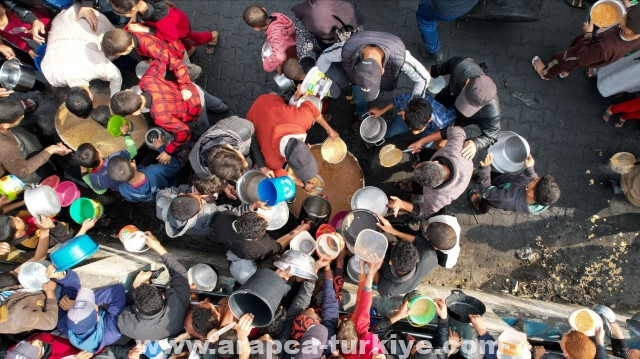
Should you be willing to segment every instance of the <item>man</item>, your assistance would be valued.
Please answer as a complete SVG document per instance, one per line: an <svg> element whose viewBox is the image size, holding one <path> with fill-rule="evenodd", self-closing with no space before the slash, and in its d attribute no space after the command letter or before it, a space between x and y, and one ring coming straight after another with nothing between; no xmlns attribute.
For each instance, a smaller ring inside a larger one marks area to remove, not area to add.
<svg viewBox="0 0 640 359"><path fill-rule="evenodd" d="M500 130L500 109L496 86L490 77L486 76L480 66L472 58L453 57L443 63L433 65L430 70L431 76L435 77L450 75L448 85L436 95L435 100L447 107L455 107L457 114L456 126L464 126L467 139L462 150L465 159L473 159L477 150L487 148L497 141L497 136ZM426 143L446 139L446 131L438 131L411 144L408 148L413 148L414 153L420 150Z"/></svg>
<svg viewBox="0 0 640 359"><path fill-rule="evenodd" d="M429 73L420 62L411 55L400 38L390 33L370 31L364 31L353 35L347 41L333 45L324 51L317 61L318 69L325 74L333 62L340 62L348 80L336 79L338 83L353 83L353 98L355 103L357 115L362 119L369 109L369 103L377 98L380 90L391 91L395 89L401 72L408 76L414 84L412 95L416 97L424 97L431 77Z"/></svg>
<svg viewBox="0 0 640 359"><path fill-rule="evenodd" d="M455 266L460 249L459 244L459 232L460 228L455 218L443 218L453 216L441 216L433 217L427 226L423 228L422 233L416 236L401 232L394 228L388 220L377 214L380 221L378 225L383 231L397 237L399 241L389 249L389 260L383 263L378 275L378 290L381 296L385 298L408 293L415 289L426 275L438 265L448 268Z"/></svg>
<svg viewBox="0 0 640 359"><path fill-rule="evenodd" d="M490 170L493 156L490 152L480 164L476 189L472 189L468 195L474 209L481 214L488 213L490 208L498 208L503 210L526 214L539 214L547 210L550 205L556 203L560 196L560 188L552 175L538 177L534 170L534 159L530 154L525 161L525 169L523 174L517 174L503 173L492 179L490 175Z"/></svg>
<svg viewBox="0 0 640 359"><path fill-rule="evenodd" d="M414 181L408 186L422 186L423 190L424 202L418 206L402 200L392 195L388 207L393 210L395 217L401 209L419 218L425 219L432 216L456 199L464 192L471 179L473 168L472 160L463 157L461 150L466 137L464 130L460 127L454 126L446 129L447 137L446 145L432 156L430 160L419 164L414 171Z"/></svg>
<svg viewBox="0 0 640 359"><path fill-rule="evenodd" d="M97 19L97 26L94 31L88 22L75 20L82 13L80 4L76 3L56 16L51 23L51 30L48 36L46 54L43 59L41 65L42 72L49 83L55 87L68 87L84 86L88 89L90 80L98 79L109 82L110 94L113 95L121 89L122 77L118 69L105 55L100 49L101 35L114 28L105 16L92 9Z"/></svg>
<svg viewBox="0 0 640 359"><path fill-rule="evenodd" d="M131 114L138 115L143 109L148 108L154 123L169 132L174 136L173 140L167 144L164 150L157 158L159 163L168 164L181 147L191 139L192 131L197 136L201 135L209 127L209 123L206 111L221 113L228 111L228 106L215 96L211 95L192 82L185 84L179 84L167 80L163 77L167 67L163 62L155 60L151 62L150 67L140 80L140 88L143 94L138 94L132 91L122 91L113 96L110 103L112 111L122 117Z"/></svg>
<svg viewBox="0 0 640 359"><path fill-rule="evenodd" d="M438 36L437 21L451 21L469 12L479 0L420 0L416 13L416 18L420 32L428 54L436 63L442 62L443 56L440 50L440 42Z"/></svg>
<svg viewBox="0 0 640 359"><path fill-rule="evenodd" d="M224 243L228 249L226 256L230 263L230 271L238 283L243 284L259 269L257 261L282 252L296 235L304 230L310 230L311 222L304 221L292 231L276 240L272 239L266 232L268 220L255 212L249 212L239 216L232 212L228 211L217 214L211 221L214 241Z"/></svg>
<svg viewBox="0 0 640 359"><path fill-rule="evenodd" d="M285 162L289 164L297 178L293 180L297 187L305 188L309 191L313 190L315 185L308 181L317 175L317 163L309 148L305 143L307 132L316 121L327 131L329 138L338 138L338 134L326 121L318 109L309 101L303 102L299 108L295 105L289 106L281 97L274 94L265 94L258 97L247 113L247 119L254 124L256 138L261 152L254 155L262 172L269 177L276 177L287 176L287 172L283 168ZM260 163L261 158L264 158L264 163Z"/></svg>
<svg viewBox="0 0 640 359"><path fill-rule="evenodd" d="M160 243L154 235L145 231L146 245L160 255L171 276L169 288L162 294L150 284L151 271L142 271L136 277L132 286L133 306L125 307L118 317L118 327L122 334L137 340L158 340L179 334L183 329L183 323L189 304L190 291L187 276L187 271Z"/></svg>

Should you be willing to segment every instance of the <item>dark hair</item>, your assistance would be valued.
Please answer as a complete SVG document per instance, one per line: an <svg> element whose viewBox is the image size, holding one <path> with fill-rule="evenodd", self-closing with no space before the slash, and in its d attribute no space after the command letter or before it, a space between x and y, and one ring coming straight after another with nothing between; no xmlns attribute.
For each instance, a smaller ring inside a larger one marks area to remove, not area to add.
<svg viewBox="0 0 640 359"><path fill-rule="evenodd" d="M270 17L269 16L264 9L257 5L251 5L245 9L243 15L243 19L247 24L253 28L262 28L268 25L270 21Z"/></svg>
<svg viewBox="0 0 640 359"><path fill-rule="evenodd" d="M103 127L106 127L109 120L111 116L111 112L108 105L102 104L100 105L99 105L91 111L90 116L91 118Z"/></svg>
<svg viewBox="0 0 640 359"><path fill-rule="evenodd" d="M445 181L446 177L446 173L441 164L430 161L426 161L415 167L414 173L414 180L419 184L424 187L429 187L434 188L440 185Z"/></svg>
<svg viewBox="0 0 640 359"><path fill-rule="evenodd" d="M278 359L279 357L276 344L273 338L272 339L257 341L253 341L251 346L252 348L251 353L249 359ZM258 350L254 351L253 348L255 344Z"/></svg>
<svg viewBox="0 0 640 359"><path fill-rule="evenodd" d="M9 272L4 272L6 273L0 273L0 289L8 287L15 286L20 284L17 278Z"/></svg>
<svg viewBox="0 0 640 359"><path fill-rule="evenodd" d="M635 6L631 6L627 11L625 25L628 28L636 35L640 35L640 8L636 8Z"/></svg>
<svg viewBox="0 0 640 359"><path fill-rule="evenodd" d="M118 115L123 116L129 115L141 109L142 105L142 101L141 97L137 93L133 91L125 90L117 93L111 98L110 103L111 109L113 113Z"/></svg>
<svg viewBox="0 0 640 359"><path fill-rule="evenodd" d="M16 231L15 225L11 217L11 216L0 214L0 242L4 242L12 240L15 238Z"/></svg>
<svg viewBox="0 0 640 359"><path fill-rule="evenodd" d="M143 314L150 315L156 314L161 311L164 305L164 300L158 289L148 283L144 283L139 286L133 290L133 294L134 304L137 309Z"/></svg>
<svg viewBox="0 0 640 359"><path fill-rule="evenodd" d="M218 327L219 322L216 316L212 313L211 309L207 307L203 307L198 305L193 308L192 313L192 319L191 324L194 331L201 336L206 338L207 334L213 329Z"/></svg>
<svg viewBox="0 0 640 359"><path fill-rule="evenodd" d="M223 358L233 358L237 356L236 345L238 339L236 329L232 329L220 335L218 340L215 344L215 351L217 356ZM233 343L233 345L228 345L229 342ZM223 349L224 353L221 353L221 349Z"/></svg>
<svg viewBox="0 0 640 359"><path fill-rule="evenodd" d="M433 222L428 225L424 231L425 237L432 245L439 249L443 250L447 250L452 248L456 245L457 239L456 233L453 227L445 223L441 222Z"/></svg>
<svg viewBox="0 0 640 359"><path fill-rule="evenodd" d="M534 191L535 202L540 205L547 206L551 205L557 202L560 196L560 189L558 184L553 176L548 174L541 177L541 178L536 185Z"/></svg>
<svg viewBox="0 0 640 359"><path fill-rule="evenodd" d="M133 35L121 29L114 29L106 32L103 37L101 44L101 48L107 57L112 57L116 55L120 54L126 51L128 47L132 45L133 39Z"/></svg>
<svg viewBox="0 0 640 359"><path fill-rule="evenodd" d="M415 131L423 129L427 125L431 118L433 110L431 104L423 98L415 98L409 101L405 109L405 121L410 130Z"/></svg>
<svg viewBox="0 0 640 359"><path fill-rule="evenodd" d="M170 202L169 209L169 214L176 219L181 221L185 221L191 218L196 215L199 211L200 203L195 197L188 195L184 194L176 197Z"/></svg>
<svg viewBox="0 0 640 359"><path fill-rule="evenodd" d="M284 329L284 325L287 313L285 308L283 306L279 306L275 314L272 322L268 326L259 328L258 338L268 333L272 337L278 337Z"/></svg>
<svg viewBox="0 0 640 359"><path fill-rule="evenodd" d="M109 3L111 7L114 12L122 14L130 12L133 8L135 6L138 4L139 0L109 0Z"/></svg>
<svg viewBox="0 0 640 359"><path fill-rule="evenodd" d="M255 212L248 212L239 217L236 222L236 228L239 235L246 239L255 239L263 235L266 231L267 225L268 225L267 220L262 217Z"/></svg>
<svg viewBox="0 0 640 359"><path fill-rule="evenodd" d="M92 144L88 143L82 143L78 148L74 155L74 158L78 164L84 167L89 168L97 168L100 164L101 160L100 155L97 149Z"/></svg>
<svg viewBox="0 0 640 359"><path fill-rule="evenodd" d="M135 170L131 168L130 161L126 159L121 156L114 156L109 159L107 166L107 172L109 177L114 181L121 183L128 182L133 178L135 174Z"/></svg>
<svg viewBox="0 0 640 359"><path fill-rule="evenodd" d="M415 245L408 241L401 240L396 243L392 248L390 254L390 259L394 268L399 272L409 272L415 267L419 260L419 254L417 249Z"/></svg>
<svg viewBox="0 0 640 359"><path fill-rule="evenodd" d="M25 113L22 104L18 101L11 100L7 98L0 98L0 124L11 124L17 121L24 116Z"/></svg>
<svg viewBox="0 0 640 359"><path fill-rule="evenodd" d="M235 150L228 148L229 147L219 145L212 147L207 156L207 163L209 171L214 175L224 180L230 180L234 181L238 180L247 169L244 165L243 161Z"/></svg>
<svg viewBox="0 0 640 359"><path fill-rule="evenodd" d="M93 102L89 93L84 87L77 86L71 88L67 94L65 100L65 104L68 110L75 115L79 117L84 119L88 118L91 113L93 109Z"/></svg>
<svg viewBox="0 0 640 359"><path fill-rule="evenodd" d="M303 68L300 64L299 60L296 58L291 58L286 60L283 66L283 72L286 77L291 80L295 81L299 81L300 79L305 77L305 73Z"/></svg>
<svg viewBox="0 0 640 359"><path fill-rule="evenodd" d="M226 186L227 182L215 176L211 178L207 179L203 179L195 174L191 178L191 184L193 185L200 195L212 195L220 193Z"/></svg>

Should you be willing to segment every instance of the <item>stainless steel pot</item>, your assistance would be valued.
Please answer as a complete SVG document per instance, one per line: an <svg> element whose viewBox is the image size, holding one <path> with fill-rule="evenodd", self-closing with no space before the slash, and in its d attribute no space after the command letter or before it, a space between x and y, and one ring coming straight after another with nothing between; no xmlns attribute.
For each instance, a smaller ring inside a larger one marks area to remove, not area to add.
<svg viewBox="0 0 640 359"><path fill-rule="evenodd" d="M504 173L520 173L524 168L524 162L530 152L530 148L528 142L521 136L511 131L500 131L496 143L489 147L488 152L493 154L493 158L492 165L497 172Z"/></svg>
<svg viewBox="0 0 640 359"><path fill-rule="evenodd" d="M24 193L24 199L27 209L32 216L36 218L40 216L52 217L60 212L61 206L60 201L55 191L51 187L45 186L40 186L30 189L26 189Z"/></svg>
<svg viewBox="0 0 640 359"><path fill-rule="evenodd" d="M261 51L261 55L262 59L265 59L271 56L272 50L272 48L269 42L267 41L266 40L263 44Z"/></svg>
<svg viewBox="0 0 640 359"><path fill-rule="evenodd" d="M295 83L284 75L285 74L279 74L281 75L276 74L275 76L274 74L274 80L280 89L281 91L285 92L295 87Z"/></svg>
<svg viewBox="0 0 640 359"><path fill-rule="evenodd" d="M236 183L236 190L241 201L245 203L253 203L259 200L258 191L258 186L261 181L267 177L259 170L250 170L245 173Z"/></svg>
<svg viewBox="0 0 640 359"><path fill-rule="evenodd" d="M386 194L378 188L373 186L366 186L356 191L351 198L350 202L352 210L361 209L365 209L384 216L387 212L387 206L388 200Z"/></svg>
<svg viewBox="0 0 640 359"><path fill-rule="evenodd" d="M36 70L30 66L22 64L17 58L14 58L6 61L0 68L0 85L7 90L12 90L20 92L27 92L31 91L35 83L36 77Z"/></svg>
<svg viewBox="0 0 640 359"><path fill-rule="evenodd" d="M379 146L385 141L384 136L386 133L387 127L387 123L383 118L370 115L364 119L360 126L360 134L362 139L366 142Z"/></svg>
<svg viewBox="0 0 640 359"><path fill-rule="evenodd" d="M283 270L287 270L287 268L291 267L290 274L305 279L314 280L318 279L315 269L315 261L310 255L300 251L294 250L288 250L281 255L280 260L273 262L276 267Z"/></svg>

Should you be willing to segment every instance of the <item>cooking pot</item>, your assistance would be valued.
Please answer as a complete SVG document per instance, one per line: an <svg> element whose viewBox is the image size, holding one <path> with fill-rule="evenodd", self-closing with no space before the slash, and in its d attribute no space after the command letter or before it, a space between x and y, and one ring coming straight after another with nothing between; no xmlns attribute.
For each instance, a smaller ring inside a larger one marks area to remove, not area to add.
<svg viewBox="0 0 640 359"><path fill-rule="evenodd" d="M60 201L54 189L47 186L39 186L31 189L27 188L24 194L24 199L27 209L33 217L37 217L42 216L51 217L59 213L61 209Z"/></svg>
<svg viewBox="0 0 640 359"><path fill-rule="evenodd" d="M621 174L625 174L630 172L633 168L636 160L634 154L627 152L620 152L612 156L609 161L610 167L614 172Z"/></svg>
<svg viewBox="0 0 640 359"><path fill-rule="evenodd" d="M327 138L323 143L321 149L321 154L323 159L327 162L333 164L340 163L346 157L347 151L347 145L340 137L333 139Z"/></svg>
<svg viewBox="0 0 640 359"><path fill-rule="evenodd" d="M350 202L352 210L361 209L365 209L383 216L387 213L387 206L388 200L386 194L378 188L373 186L365 186L355 192L351 198Z"/></svg>
<svg viewBox="0 0 640 359"><path fill-rule="evenodd" d="M597 313L601 318L603 322L604 328L607 335L611 335L611 329L609 323L616 321L616 317L614 312L607 306L600 304L593 308L593 311Z"/></svg>
<svg viewBox="0 0 640 359"><path fill-rule="evenodd" d="M0 67L0 85L7 90L12 90L20 92L27 92L31 91L35 83L36 77L36 70L30 66L22 64L16 57L12 59L8 60Z"/></svg>
<svg viewBox="0 0 640 359"><path fill-rule="evenodd" d="M315 268L315 261L309 254L295 250L288 250L282 254L279 260L273 263L276 267L282 270L287 270L287 268L291 267L290 274L304 279L314 280L314 281L318 279Z"/></svg>
<svg viewBox="0 0 640 359"><path fill-rule="evenodd" d="M387 123L383 118L379 117L375 117L372 115L368 115L362 122L360 126L360 135L363 140L368 143L374 144L378 146L384 143L384 137L386 133L387 129Z"/></svg>
<svg viewBox="0 0 640 359"><path fill-rule="evenodd" d="M263 44L261 51L261 55L262 59L265 59L271 56L272 50L272 48L269 42L267 41L266 40Z"/></svg>
<svg viewBox="0 0 640 359"><path fill-rule="evenodd" d="M629 328L636 336L640 336L640 312L639 312L634 315L633 315L631 319L627 319L626 322Z"/></svg>
<svg viewBox="0 0 640 359"><path fill-rule="evenodd" d="M380 230L377 224L379 221L376 215L368 209L356 209L347 214L343 220L342 225L342 230L341 232L347 243L347 247L354 248L357 240L357 238L361 231L365 229L371 229L379 232Z"/></svg>
<svg viewBox="0 0 640 359"><path fill-rule="evenodd" d="M399 163L402 159L402 151L393 144L387 144L380 149L379 156L380 164L384 167L392 167Z"/></svg>
<svg viewBox="0 0 640 359"><path fill-rule="evenodd" d="M242 202L250 204L259 201L258 190L258 186L261 181L267 177L259 170L250 170L245 173L242 176L236 183L236 190L239 198Z"/></svg>
<svg viewBox="0 0 640 359"><path fill-rule="evenodd" d="M141 61L136 65L135 69L135 73L139 80L140 79L141 79L150 67L150 63L146 61Z"/></svg>
<svg viewBox="0 0 640 359"><path fill-rule="evenodd" d="M493 154L493 158L492 165L497 172L504 173L520 173L524 168L524 161L529 156L530 150L528 142L521 136L511 131L499 131L497 142L488 148L488 152Z"/></svg>
<svg viewBox="0 0 640 359"><path fill-rule="evenodd" d="M312 222L312 226L309 232L314 236L319 226L328 222L332 211L331 204L324 198L320 196L309 196L303 201L300 212L299 218L300 220L307 219Z"/></svg>
<svg viewBox="0 0 640 359"><path fill-rule="evenodd" d="M600 0L595 2L592 6L590 10L590 17L595 25L601 28L612 26L620 23L623 17L626 12L626 9L622 3L618 1L612 0ZM613 8L616 13L617 18L615 23L601 23L600 20L604 20L597 17L597 13L595 17L593 12L600 6L609 6Z"/></svg>
<svg viewBox="0 0 640 359"><path fill-rule="evenodd" d="M37 261L35 262L28 262L23 264L20 268L18 275L18 279L23 288L27 290L42 290L42 285L50 281L46 274L46 269L51 263L47 261Z"/></svg>
<svg viewBox="0 0 640 359"><path fill-rule="evenodd" d="M443 76L439 76L434 78L432 77L428 84L427 89L431 94L435 95L439 93L445 86L446 82Z"/></svg>
<svg viewBox="0 0 640 359"><path fill-rule="evenodd" d="M189 268L188 273L188 281L190 285L195 284L197 290L210 292L214 290L217 284L218 277L216 271L208 264L203 263L199 263Z"/></svg>
<svg viewBox="0 0 640 359"><path fill-rule="evenodd" d="M351 280L353 282L357 284L358 284L359 280L358 279L360 273L360 269L359 264L360 259L356 254L349 259L346 270L348 276ZM364 268L365 274L369 273L368 272L369 267L367 263L365 263Z"/></svg>
<svg viewBox="0 0 640 359"><path fill-rule="evenodd" d="M474 314L483 315L486 311L485 305L479 300L465 294L459 290L455 289L450 292L453 293L445 299L449 315L456 320L465 323L470 323L469 315Z"/></svg>
<svg viewBox="0 0 640 359"><path fill-rule="evenodd" d="M282 92L285 92L294 88L295 84L292 80L288 78L283 74L278 75L277 73L275 74L273 78L279 88Z"/></svg>

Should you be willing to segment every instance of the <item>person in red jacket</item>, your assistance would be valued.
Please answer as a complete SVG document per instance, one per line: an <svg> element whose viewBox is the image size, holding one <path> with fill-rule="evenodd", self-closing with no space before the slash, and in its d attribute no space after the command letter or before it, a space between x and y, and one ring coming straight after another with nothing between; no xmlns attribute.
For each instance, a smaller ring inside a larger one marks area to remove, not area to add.
<svg viewBox="0 0 640 359"><path fill-rule="evenodd" d="M270 52L262 54L263 69L268 72L272 72L277 69L278 75L282 73L283 66L286 60L290 58L297 58L296 49L296 39L294 25L291 19L285 15L277 12L269 15L264 7L260 7L256 5L251 5L245 9L243 16L243 20L256 31L265 31L266 35L266 43L270 48Z"/></svg>
<svg viewBox="0 0 640 359"><path fill-rule="evenodd" d="M192 31L190 22L185 13L167 1L161 0L108 0L114 12L119 15L131 18L128 26L128 30L134 32L150 33L162 40L169 42L179 40L183 43L190 57L195 50L195 47L206 44L210 46L215 46L218 41L218 32L214 30L210 32L194 32ZM209 48L207 52L212 53L214 48Z"/></svg>

